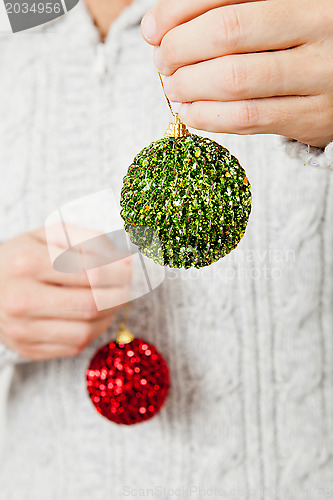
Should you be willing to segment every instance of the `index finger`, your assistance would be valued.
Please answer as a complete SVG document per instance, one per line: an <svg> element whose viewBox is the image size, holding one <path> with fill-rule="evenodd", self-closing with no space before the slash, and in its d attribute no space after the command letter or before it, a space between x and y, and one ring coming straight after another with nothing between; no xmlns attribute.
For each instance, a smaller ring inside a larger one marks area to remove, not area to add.
<svg viewBox="0 0 333 500"><path fill-rule="evenodd" d="M251 2L256 0L172 0L160 0L152 9L147 12L142 21L141 26L141 31L143 36L148 43L152 45L159 45L164 35L169 31L175 27L191 20L199 16L212 9L228 5Z"/></svg>

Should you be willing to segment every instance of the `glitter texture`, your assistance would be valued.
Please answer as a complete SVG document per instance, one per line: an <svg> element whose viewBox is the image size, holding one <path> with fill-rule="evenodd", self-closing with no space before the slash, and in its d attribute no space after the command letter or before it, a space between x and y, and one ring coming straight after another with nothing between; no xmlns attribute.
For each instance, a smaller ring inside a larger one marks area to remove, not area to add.
<svg viewBox="0 0 333 500"><path fill-rule="evenodd" d="M251 197L250 184L243 169L236 158L226 149L214 141L193 134L188 137L175 138L171 137L160 139L144 149L136 156L125 177L121 195L121 215L125 223L125 229L129 234L132 242L138 246L140 252L162 265L179 268L201 267L209 265L227 254L237 246L245 231L251 210Z"/></svg>
<svg viewBox="0 0 333 500"><path fill-rule="evenodd" d="M86 372L87 382L87 387L90 397L98 412L115 423L128 425L138 423L152 418L161 408L167 395L170 383L168 366L163 358L153 345L140 338L135 338L132 342L125 344L119 344L112 342L100 348L92 359Z"/></svg>

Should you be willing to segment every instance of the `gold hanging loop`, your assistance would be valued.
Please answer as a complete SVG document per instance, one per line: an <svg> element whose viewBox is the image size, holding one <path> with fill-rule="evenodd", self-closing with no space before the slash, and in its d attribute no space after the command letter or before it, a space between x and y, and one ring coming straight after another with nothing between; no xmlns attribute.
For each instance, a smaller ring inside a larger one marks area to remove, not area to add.
<svg viewBox="0 0 333 500"><path fill-rule="evenodd" d="M165 137L172 137L177 138L189 136L191 135L186 126L180 119L178 113L175 113L172 108L171 103L165 91L164 84L160 72L158 72L162 87L163 91L169 107L172 114L175 118L175 122L173 123L174 122L169 123L168 129L167 129L165 133Z"/></svg>
<svg viewBox="0 0 333 500"><path fill-rule="evenodd" d="M190 134L186 126L180 119L178 113L175 113L175 123L170 122L168 128L165 133L165 137L174 137L176 138L189 136Z"/></svg>
<svg viewBox="0 0 333 500"><path fill-rule="evenodd" d="M118 328L118 332L116 340L117 345L118 344L127 344L133 341L135 337L134 336L128 329L127 326L129 311L129 303L127 303L124 308L123 322L119 322L119 312L117 316Z"/></svg>

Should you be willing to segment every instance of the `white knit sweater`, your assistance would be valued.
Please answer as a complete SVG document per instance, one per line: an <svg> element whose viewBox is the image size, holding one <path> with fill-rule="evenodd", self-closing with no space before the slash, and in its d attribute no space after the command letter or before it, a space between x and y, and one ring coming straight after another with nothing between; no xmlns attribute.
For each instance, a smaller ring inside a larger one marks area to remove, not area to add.
<svg viewBox="0 0 333 500"><path fill-rule="evenodd" d="M290 159L278 137L205 134L219 141L235 154L247 171L252 187L253 207L247 231L238 248L222 260L202 270L167 271L167 278L159 288L131 303L129 329L155 344L169 363L172 387L166 405L154 419L134 426L117 426L96 413L85 389L85 369L95 350L116 335L115 324L77 357L43 362L27 362L4 346L0 346L0 366L13 365L12 378L5 399L6 436L1 449L0 498L6 500L117 500L128 497L158 498L303 499L316 500L333 493L333 358L333 174L328 170L303 165L312 161L333 167L333 144L323 152L289 141L289 148L299 149L303 159ZM152 50L141 38L138 22L152 1L136 0L114 23L104 46L98 44L98 35L83 2L62 20L31 33L0 38L0 242L43 225L48 214L65 203L110 186L120 189L123 175L139 149L162 136L171 118L152 61Z"/></svg>

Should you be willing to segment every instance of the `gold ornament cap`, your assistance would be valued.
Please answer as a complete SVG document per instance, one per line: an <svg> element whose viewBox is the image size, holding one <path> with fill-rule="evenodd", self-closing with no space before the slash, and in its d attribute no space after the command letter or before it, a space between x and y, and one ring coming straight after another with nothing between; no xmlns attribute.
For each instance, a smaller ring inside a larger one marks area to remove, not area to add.
<svg viewBox="0 0 333 500"><path fill-rule="evenodd" d="M172 137L177 138L189 136L191 135L186 126L180 119L178 113L175 113L175 123L170 123L168 128L166 132L165 133L165 137Z"/></svg>
<svg viewBox="0 0 333 500"><path fill-rule="evenodd" d="M127 344L133 341L135 337L134 336L125 326L125 324L121 324L119 328L119 331L116 339L116 343L119 344Z"/></svg>

